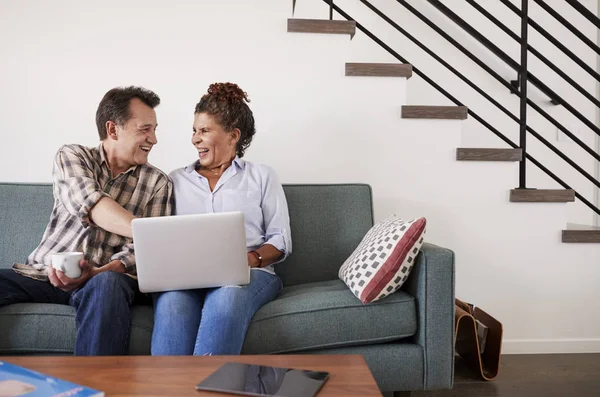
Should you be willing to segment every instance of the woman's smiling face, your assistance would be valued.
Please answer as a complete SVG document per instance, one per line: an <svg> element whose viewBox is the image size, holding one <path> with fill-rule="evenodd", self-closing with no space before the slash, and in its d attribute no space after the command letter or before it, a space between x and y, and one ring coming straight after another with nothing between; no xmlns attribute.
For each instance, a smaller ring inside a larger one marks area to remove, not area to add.
<svg viewBox="0 0 600 397"><path fill-rule="evenodd" d="M215 118L206 113L196 113L194 117L192 143L198 151L200 164L203 167L211 169L219 167L233 160L236 155L236 145L240 135L239 130L235 129L232 131L225 131L221 125L216 122Z"/></svg>

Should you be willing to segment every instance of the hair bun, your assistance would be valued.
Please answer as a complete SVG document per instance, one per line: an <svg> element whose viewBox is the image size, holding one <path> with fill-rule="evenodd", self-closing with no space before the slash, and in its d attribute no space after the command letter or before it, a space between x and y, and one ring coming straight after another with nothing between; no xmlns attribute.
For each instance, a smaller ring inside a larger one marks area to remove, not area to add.
<svg viewBox="0 0 600 397"><path fill-rule="evenodd" d="M225 83L214 83L209 86L207 94L205 96L209 96L216 99L217 101L221 101L231 103L243 102L245 101L249 103L250 101L246 92L243 91L238 85L234 83L227 82Z"/></svg>

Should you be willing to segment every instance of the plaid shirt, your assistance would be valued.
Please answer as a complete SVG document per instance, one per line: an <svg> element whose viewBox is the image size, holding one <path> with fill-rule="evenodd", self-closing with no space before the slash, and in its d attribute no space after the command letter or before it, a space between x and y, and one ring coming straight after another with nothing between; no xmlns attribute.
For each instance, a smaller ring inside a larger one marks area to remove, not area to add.
<svg viewBox="0 0 600 397"><path fill-rule="evenodd" d="M47 279L46 266L51 264L52 253L70 251L81 251L88 262L97 267L103 266L113 260L120 260L124 265L128 274L136 275L136 268L134 250L132 239L109 232L96 226L90 221L89 212L102 197L110 197L137 217L171 216L172 202L172 182L163 172L150 165L135 166L113 178L101 143L97 148L88 148L78 145L66 145L60 148L55 158L53 173L54 206L50 219L39 246L30 254L25 265L15 264L14 269L21 274L38 279Z"/></svg>

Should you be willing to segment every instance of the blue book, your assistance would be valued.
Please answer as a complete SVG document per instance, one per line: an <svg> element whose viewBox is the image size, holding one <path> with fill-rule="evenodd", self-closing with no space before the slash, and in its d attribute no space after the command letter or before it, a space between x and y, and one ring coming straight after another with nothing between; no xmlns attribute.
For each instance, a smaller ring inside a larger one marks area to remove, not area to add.
<svg viewBox="0 0 600 397"><path fill-rule="evenodd" d="M97 391L86 387L56 378L15 365L0 361L0 397L104 397L104 392Z"/></svg>

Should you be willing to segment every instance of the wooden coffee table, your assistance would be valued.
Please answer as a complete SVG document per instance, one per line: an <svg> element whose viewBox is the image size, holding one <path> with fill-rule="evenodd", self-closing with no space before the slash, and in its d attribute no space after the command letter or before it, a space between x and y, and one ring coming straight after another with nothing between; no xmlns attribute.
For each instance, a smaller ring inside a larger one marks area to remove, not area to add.
<svg viewBox="0 0 600 397"><path fill-rule="evenodd" d="M267 355L247 356L164 357L134 356L102 357L20 357L8 356L0 357L0 361L8 362L105 392L106 397L129 396L163 397L172 396L209 396L216 397L230 394L195 391L195 385L208 376L225 362L235 362L313 370L330 372L330 377L317 396L322 397L360 397L382 396L362 355Z"/></svg>

